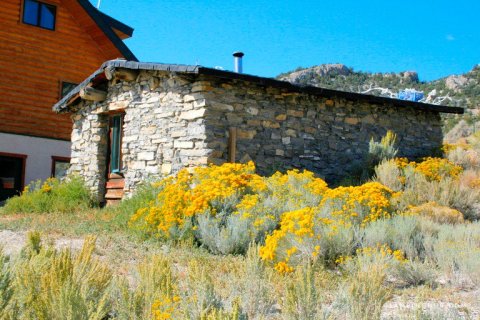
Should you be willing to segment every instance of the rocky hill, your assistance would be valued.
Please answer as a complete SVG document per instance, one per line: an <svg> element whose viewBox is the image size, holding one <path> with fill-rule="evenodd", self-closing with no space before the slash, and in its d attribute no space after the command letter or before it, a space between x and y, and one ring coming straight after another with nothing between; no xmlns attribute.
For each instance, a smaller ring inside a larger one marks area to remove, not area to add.
<svg viewBox="0 0 480 320"><path fill-rule="evenodd" d="M383 96L395 97L399 90L410 88L425 92L425 102L435 103L445 105L465 107L471 109L480 109L480 65L475 66L472 70L464 74L458 75L451 75L447 77L428 82L421 82L416 71L408 71L397 73L373 73L356 71L342 64L325 64L308 68L298 68L297 70L281 74L277 78L283 80L302 85L310 85L347 91L366 93Z"/></svg>
<svg viewBox="0 0 480 320"><path fill-rule="evenodd" d="M373 73L357 71L342 64L323 64L308 68L298 68L293 71L281 74L276 78L278 79L301 85L310 85L327 88L396 98L399 91L406 89L413 89L424 92L424 98L421 102L453 106L458 106L466 108L467 112L462 118L467 124L472 125L480 120L480 65L475 66L471 71L460 75L454 75L428 82L421 82L416 71L408 71L397 73ZM457 117L447 117L446 126L447 131L454 127L461 119Z"/></svg>

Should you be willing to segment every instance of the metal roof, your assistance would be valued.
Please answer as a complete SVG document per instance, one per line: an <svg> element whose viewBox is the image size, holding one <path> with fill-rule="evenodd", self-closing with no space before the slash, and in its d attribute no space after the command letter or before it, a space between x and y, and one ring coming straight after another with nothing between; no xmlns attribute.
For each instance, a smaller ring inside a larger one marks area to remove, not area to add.
<svg viewBox="0 0 480 320"><path fill-rule="evenodd" d="M246 81L260 85L285 89L289 91L303 93L320 96L328 98L338 97L356 101L363 101L375 104L388 104L402 108L414 108L434 112L443 113L464 114L464 108L429 104L370 95L323 88L310 86L301 86L293 84L289 82L268 78L238 73L199 66L172 64L150 63L122 60L111 60L101 64L103 65L52 107L55 112L61 112L68 111L68 106L77 99L81 89L89 85L94 84L104 77L104 70L108 67L115 67L138 70L152 70L206 75L222 79L239 80Z"/></svg>

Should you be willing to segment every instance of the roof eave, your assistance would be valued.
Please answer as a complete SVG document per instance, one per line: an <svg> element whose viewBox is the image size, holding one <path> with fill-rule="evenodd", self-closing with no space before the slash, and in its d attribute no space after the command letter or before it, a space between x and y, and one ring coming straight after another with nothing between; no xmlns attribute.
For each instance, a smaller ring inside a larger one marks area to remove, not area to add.
<svg viewBox="0 0 480 320"><path fill-rule="evenodd" d="M127 37L132 37L134 30L133 28L123 23L104 13L96 9L97 11L100 15L108 24L112 28L116 29Z"/></svg>
<svg viewBox="0 0 480 320"><path fill-rule="evenodd" d="M139 61L136 57L114 31L104 18L104 16L108 16L104 14L99 11L87 0L77 0L82 7L89 15L117 49L118 49L125 59L133 61ZM119 23L131 29L133 35L133 29L117 21ZM114 20L113 18L110 19Z"/></svg>

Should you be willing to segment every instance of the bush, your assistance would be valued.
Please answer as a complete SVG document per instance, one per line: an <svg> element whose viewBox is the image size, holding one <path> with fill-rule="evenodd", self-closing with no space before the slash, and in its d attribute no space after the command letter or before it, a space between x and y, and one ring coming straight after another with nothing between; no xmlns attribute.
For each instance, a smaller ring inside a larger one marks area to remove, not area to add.
<svg viewBox="0 0 480 320"><path fill-rule="evenodd" d="M423 230L421 221L415 217L398 215L390 219L385 219L376 221L370 224L363 229L360 235L360 239L361 247L374 247L380 244L385 244L394 250L402 250L408 259L423 259L425 255L425 251L423 242L424 236L427 232Z"/></svg>
<svg viewBox="0 0 480 320"><path fill-rule="evenodd" d="M382 184L396 192L401 191L403 188L402 177L402 173L396 162L393 160L384 160L374 169L375 173L373 180Z"/></svg>
<svg viewBox="0 0 480 320"><path fill-rule="evenodd" d="M255 245L250 245L245 257L238 283L236 285L239 291L241 309L246 315L248 319L263 319L268 317L268 315L272 313L277 302L273 293L275 289L272 284L272 279L273 275L271 269L266 267L264 263L259 256L258 252L259 247Z"/></svg>
<svg viewBox="0 0 480 320"><path fill-rule="evenodd" d="M428 218L435 222L442 224L446 223L451 224L463 223L464 221L463 214L457 210L444 206L439 205L434 202L429 202L418 206L411 207L407 213L407 214L418 215Z"/></svg>
<svg viewBox="0 0 480 320"><path fill-rule="evenodd" d="M282 309L283 311L284 319L306 320L313 319L319 319L322 311L321 304L321 294L315 284L314 272L311 265L309 264L302 267L297 268L291 280L287 282L286 289L285 305Z"/></svg>
<svg viewBox="0 0 480 320"><path fill-rule="evenodd" d="M411 206L418 206L428 202L434 202L442 206L453 208L461 212L466 220L475 220L480 218L480 208L478 204L480 200L480 189L471 186L463 180L466 173L462 173L462 168L445 159L432 158L428 158L424 161L419 163L411 162L404 158L398 158L391 161L387 161L382 163L376 167L376 175L375 180L392 188L396 191L401 191L398 198L397 206L400 211L406 211Z"/></svg>
<svg viewBox="0 0 480 320"><path fill-rule="evenodd" d="M456 148L447 153L447 159L453 163L462 167L465 169L478 169L480 164L480 156L476 150L470 150L456 147Z"/></svg>
<svg viewBox="0 0 480 320"><path fill-rule="evenodd" d="M93 201L90 192L85 185L82 179L78 177L72 177L61 182L54 178L47 179L43 184L39 181L33 183L25 188L21 195L8 199L4 208L4 213L70 213L83 211L93 206Z"/></svg>
<svg viewBox="0 0 480 320"><path fill-rule="evenodd" d="M124 199L119 203L115 205L105 207L99 212L108 218L108 224L105 224L104 228L111 230L119 229L123 230L128 228L128 221L130 220L132 213L136 212L147 204L150 203L156 199L157 195L161 190L161 186L157 183L152 183L146 182L137 187L134 193L129 197Z"/></svg>
<svg viewBox="0 0 480 320"><path fill-rule="evenodd" d="M480 224L476 221L475 223L451 226L452 225L443 225L439 227L438 233L427 241L429 258L437 264L439 268L449 276L453 283L461 285L478 285L480 282Z"/></svg>
<svg viewBox="0 0 480 320"><path fill-rule="evenodd" d="M361 228L376 220L389 217L393 213L390 201L393 195L392 191L377 183L367 183L357 187L341 187L326 190L318 207L308 207L303 209L287 212L282 215L279 228L266 237L265 244L260 250L260 254L263 259L272 263L279 272L292 272L295 266L307 260L316 260L320 257L325 261L334 261L339 254L350 254L354 246L354 235L356 228Z"/></svg>
<svg viewBox="0 0 480 320"><path fill-rule="evenodd" d="M457 179L463 170L462 167L456 165L447 159L437 158L432 158L428 157L430 158L425 158L422 162L415 164L416 163L409 164L414 166L414 170L419 173L426 177L427 181L441 181L442 179L447 177Z"/></svg>
<svg viewBox="0 0 480 320"><path fill-rule="evenodd" d="M281 214L290 208L297 209L309 205L315 205L320 202L322 193L328 188L323 180L314 177L313 173L306 171L291 170L284 174L276 173L268 178L263 178L255 174L253 162L245 165L239 164L227 164L196 169L192 174L184 170L175 177L165 179L160 183L161 189L155 201L137 211L130 221L130 225L147 233L164 239L179 240L192 237L212 252L218 254L245 253L250 242L262 243L266 235L277 227Z"/></svg>
<svg viewBox="0 0 480 320"><path fill-rule="evenodd" d="M344 260L345 267L349 274L346 284L345 301L351 319L380 319L381 311L384 304L391 298L392 290L386 284L387 271L403 261L402 253L390 250L387 246L380 246L375 248L365 248L357 251L357 257Z"/></svg>
<svg viewBox="0 0 480 320"><path fill-rule="evenodd" d="M15 292L13 304L20 319L104 319L111 309L110 300L110 286L112 278L111 272L107 266L92 257L96 238L88 237L79 253L73 254L68 248L59 252L39 246L37 234L29 237L34 243L29 244L24 252L28 253L15 265L15 277L14 286Z"/></svg>
<svg viewBox="0 0 480 320"><path fill-rule="evenodd" d="M399 264L393 269L393 273L395 280L399 281L402 287L416 286L423 285L427 285L433 287L438 273L435 264L427 260L428 261L423 262L417 259L415 260L409 260Z"/></svg>
<svg viewBox="0 0 480 320"><path fill-rule="evenodd" d="M206 268L200 264L198 260L192 260L188 266L188 272L186 288L181 292L182 300L183 300L182 311L185 319L205 319L213 313L218 313L222 308L221 300L215 292L213 282L210 274L208 274Z"/></svg>
<svg viewBox="0 0 480 320"><path fill-rule="evenodd" d="M154 255L139 264L135 278L136 286L132 289L129 288L129 284L123 280L117 280L115 296L117 302L115 306L117 317L119 319L165 319L170 318L174 315L178 316L178 305L180 301L177 291L176 279L173 275L170 261L161 256Z"/></svg>
<svg viewBox="0 0 480 320"><path fill-rule="evenodd" d="M445 178L438 181L429 181L421 175L414 173L407 176L404 190L399 198L399 206L400 210L407 210L409 206L416 206L421 205L427 202L434 202L440 205L456 209L462 213L465 219L470 220L476 220L480 218L480 214L478 206L480 199L480 190L464 186L456 179L450 178Z"/></svg>
<svg viewBox="0 0 480 320"><path fill-rule="evenodd" d="M192 221L199 215L208 211L215 215L218 209L232 214L236 203L229 203L230 198L235 197L239 199L246 195L258 192L266 188L262 178L254 173L254 166L252 162L246 165L238 164L226 164L222 166L199 167L195 169L193 173L189 173L186 169L179 172L177 176L164 179L160 184L161 189L155 201L146 207L139 209L131 219L131 225L148 233L164 239L178 240L182 237L193 237L193 226ZM230 204L228 208L225 204ZM215 205L221 206L219 209Z"/></svg>
<svg viewBox="0 0 480 320"><path fill-rule="evenodd" d="M12 299L14 291L13 290L13 276L11 268L8 257L5 256L1 247L0 248L0 319L7 319L11 317L10 302Z"/></svg>
<svg viewBox="0 0 480 320"><path fill-rule="evenodd" d="M378 142L374 141L373 138L370 140L369 145L368 159L367 160L368 167L372 169L381 162L385 160L393 159L397 155L398 151L394 146L397 138L396 134L392 131L389 130L383 138Z"/></svg>
<svg viewBox="0 0 480 320"><path fill-rule="evenodd" d="M252 233L253 231L251 220L245 218L238 214L228 215L220 213L214 216L210 213L205 213L197 217L197 230L195 231L196 237L202 245L206 246L212 253L225 255L230 254L244 254L250 242L256 238Z"/></svg>

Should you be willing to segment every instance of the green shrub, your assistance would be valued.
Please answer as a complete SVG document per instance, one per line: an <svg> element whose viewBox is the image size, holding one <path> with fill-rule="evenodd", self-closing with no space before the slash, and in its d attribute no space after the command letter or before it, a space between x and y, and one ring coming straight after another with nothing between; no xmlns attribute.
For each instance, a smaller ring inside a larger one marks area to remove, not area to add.
<svg viewBox="0 0 480 320"><path fill-rule="evenodd" d="M322 299L321 293L315 285L315 274L312 265L308 264L302 267L297 268L290 281L287 281L286 290L285 305L282 307L284 319L299 320L319 319L322 312L321 298Z"/></svg>
<svg viewBox="0 0 480 320"><path fill-rule="evenodd" d="M157 195L161 190L161 186L155 183L147 182L139 185L131 196L124 199L117 205L108 206L103 209L103 214L104 214L110 217L109 222L107 227L112 228L117 227L121 229L125 229L128 228L128 221L133 213L155 200Z"/></svg>
<svg viewBox="0 0 480 320"><path fill-rule="evenodd" d="M255 240L255 235L252 230L252 224L250 220L244 218L238 214L229 215L221 213L217 213L214 217L211 213L207 212L197 217L197 230L195 231L196 237L200 243L206 247L211 252L215 254L221 254L225 255L230 254L244 254L248 247L249 243Z"/></svg>
<svg viewBox="0 0 480 320"><path fill-rule="evenodd" d="M39 181L31 184L25 188L21 195L8 199L3 210L6 213L65 213L80 212L92 207L94 205L90 192L85 185L82 179L78 177L73 177L61 182L54 178L47 179L43 184Z"/></svg>
<svg viewBox="0 0 480 320"><path fill-rule="evenodd" d="M15 277L14 286L15 290L14 301L20 319L104 319L110 310L110 286L112 275L108 267L92 256L95 245L95 238L91 237L86 238L84 245L79 253L73 254L69 248L58 252L51 249L40 248L37 254L31 249L38 246L37 237L30 237L35 243L29 245L29 249L25 251L30 253L19 260L15 266Z"/></svg>
<svg viewBox="0 0 480 320"><path fill-rule="evenodd" d="M178 300L177 291L178 289L176 279L173 275L171 262L165 258L161 256L154 255L140 263L137 270L134 281L136 284L134 288L130 288L129 283L122 279L116 280L116 291L114 295L117 302L114 307L116 311L116 318L121 319L151 319L154 315L155 310L168 313L172 317L172 309ZM160 302L165 303L160 306Z"/></svg>
<svg viewBox="0 0 480 320"><path fill-rule="evenodd" d="M272 284L273 270L266 268L258 253L259 247L251 243L245 257L237 286L239 291L240 304L242 312L246 314L248 319L261 319L266 318L272 311L276 303L275 295L271 293L276 292Z"/></svg>
<svg viewBox="0 0 480 320"><path fill-rule="evenodd" d="M425 241L429 258L437 264L440 270L447 274L454 284L463 285L480 284L480 222L475 223L460 225L441 225L437 234L429 238Z"/></svg>
<svg viewBox="0 0 480 320"><path fill-rule="evenodd" d="M393 159L397 155L398 151L395 147L397 137L395 133L389 130L385 136L384 135L378 143L372 138L369 143L369 148L367 160L367 167L370 172L374 167L380 163L385 160Z"/></svg>
<svg viewBox="0 0 480 320"><path fill-rule="evenodd" d="M425 253L423 241L425 233L422 229L422 225L418 218L411 216L399 216L401 215L388 219L378 220L367 225L359 234L361 247L374 247L383 244L387 244L392 250L402 250L408 259L424 258Z"/></svg>
<svg viewBox="0 0 480 320"><path fill-rule="evenodd" d="M14 291L13 290L13 276L8 257L3 254L3 248L0 247L0 319L7 319L10 314L10 302L12 299Z"/></svg>
<svg viewBox="0 0 480 320"><path fill-rule="evenodd" d="M181 294L183 302L182 306L181 306L184 318L189 319L205 319L210 313L214 312L213 310L222 308L221 300L215 292L212 277L207 271L204 266L200 265L200 261L196 260L192 260L188 265L188 273L186 287L180 294Z"/></svg>
<svg viewBox="0 0 480 320"><path fill-rule="evenodd" d="M389 159L391 160L384 160L378 165L374 168L375 174L373 180L378 182L397 192L402 190L403 186L401 182L401 171L395 162L396 161Z"/></svg>
<svg viewBox="0 0 480 320"><path fill-rule="evenodd" d="M371 247L360 249L355 257L346 259L341 263L348 276L343 287L342 286L344 303L351 319L380 319L381 312L383 305L392 297L392 290L386 282L387 276L394 268L402 262L395 252L391 251L388 246L384 246Z"/></svg>
<svg viewBox="0 0 480 320"><path fill-rule="evenodd" d="M438 277L438 271L435 264L427 260L428 261L423 262L417 259L415 260L409 260L403 263L398 264L393 270L393 274L396 280L399 281L401 286L404 287L424 285L432 286L433 288L437 275Z"/></svg>
<svg viewBox="0 0 480 320"><path fill-rule="evenodd" d="M434 202L440 205L453 208L463 213L465 219L470 220L476 220L480 218L480 211L478 207L480 200L480 189L476 189L461 185L457 179L451 178L444 178L439 181L428 181L425 177L420 174L412 172L406 176L406 183L405 188L399 199L399 209L404 210L410 206L417 206L429 202Z"/></svg>
<svg viewBox="0 0 480 320"><path fill-rule="evenodd" d="M318 242L320 249L318 256L318 261L321 261L324 266L333 266L338 257L351 255L359 244L359 242L356 236L359 232L359 228L355 226L343 227L338 228L336 232L332 232L329 227L324 227L318 226L318 233L323 235Z"/></svg>

